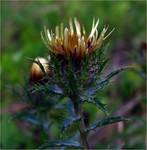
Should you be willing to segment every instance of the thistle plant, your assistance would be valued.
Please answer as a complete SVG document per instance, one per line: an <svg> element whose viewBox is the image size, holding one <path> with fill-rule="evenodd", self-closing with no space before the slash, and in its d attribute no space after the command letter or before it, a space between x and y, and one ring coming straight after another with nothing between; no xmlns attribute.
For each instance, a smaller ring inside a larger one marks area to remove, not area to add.
<svg viewBox="0 0 147 150"><path fill-rule="evenodd" d="M61 22L61 25L56 27L54 31L50 30L45 27L41 34L42 39L44 43L48 49L48 54L47 58L36 58L33 62L30 78L30 83L27 95L29 96L28 103L30 103L29 112L28 114L28 109L24 114L29 116L31 114L37 122L40 125L44 128L46 132L49 132L50 126L54 126L56 121L59 124L60 136L54 140L50 140L50 139L39 147L40 149L53 147L56 148L80 148L87 149L91 148L88 142L88 134L93 130L99 127L117 122L127 120L123 117L119 116L113 116L109 115L106 105L102 101L97 99L97 93L107 86L112 77L116 76L120 72L126 68L122 68L113 71L104 77L103 71L108 61L106 54L107 44L105 47L104 43L105 39L112 33L114 29L107 33L109 27L104 27L101 32L98 31L99 19L95 22L95 19L93 19L92 29L89 35L85 32L84 26L81 25L76 18L73 20L69 19L69 28L65 27ZM92 123L89 124L89 115L83 106L85 103L89 103L93 105L97 108L104 113L104 118L96 120ZM35 121L30 121L33 123Z"/></svg>

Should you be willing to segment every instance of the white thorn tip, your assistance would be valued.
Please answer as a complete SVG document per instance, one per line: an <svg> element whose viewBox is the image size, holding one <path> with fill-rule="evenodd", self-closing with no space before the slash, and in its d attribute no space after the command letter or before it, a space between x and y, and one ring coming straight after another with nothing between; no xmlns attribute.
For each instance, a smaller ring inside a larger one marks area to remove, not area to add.
<svg viewBox="0 0 147 150"><path fill-rule="evenodd" d="M52 40L51 35L48 29L47 30L47 35L50 42Z"/></svg>
<svg viewBox="0 0 147 150"><path fill-rule="evenodd" d="M94 34L97 28L99 23L99 19L98 19L95 25L95 26L92 27L92 30L89 36L89 38L93 38L92 37Z"/></svg>
<svg viewBox="0 0 147 150"><path fill-rule="evenodd" d="M80 37L81 35L81 30L80 32L81 28L80 30L80 23L76 20L78 19L74 18L75 27L76 27L77 36Z"/></svg>
<svg viewBox="0 0 147 150"><path fill-rule="evenodd" d="M70 30L72 36L74 32L72 19L70 19L69 22Z"/></svg>
<svg viewBox="0 0 147 150"><path fill-rule="evenodd" d="M115 29L114 27L104 38L103 40L104 40L109 36L110 36Z"/></svg>

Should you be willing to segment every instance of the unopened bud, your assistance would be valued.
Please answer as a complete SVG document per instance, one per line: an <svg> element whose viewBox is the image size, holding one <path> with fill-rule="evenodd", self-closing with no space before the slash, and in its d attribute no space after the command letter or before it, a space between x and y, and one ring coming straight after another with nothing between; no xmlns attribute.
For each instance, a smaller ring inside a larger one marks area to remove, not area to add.
<svg viewBox="0 0 147 150"><path fill-rule="evenodd" d="M34 62L32 65L31 71L31 75L30 80L32 82L36 82L41 81L44 77L45 75L39 64L39 62L42 66L46 74L50 75L49 65L49 61L46 59L39 57L35 59L36 62L37 60L38 64Z"/></svg>

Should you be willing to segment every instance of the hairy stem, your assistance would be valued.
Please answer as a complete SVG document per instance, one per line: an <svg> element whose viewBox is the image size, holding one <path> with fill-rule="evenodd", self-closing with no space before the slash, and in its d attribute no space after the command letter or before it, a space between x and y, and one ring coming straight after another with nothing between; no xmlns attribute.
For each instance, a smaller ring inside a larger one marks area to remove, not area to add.
<svg viewBox="0 0 147 150"><path fill-rule="evenodd" d="M84 118L83 114L82 105L77 101L72 102L74 103L74 108L76 115L80 116L81 118L79 126L80 137L83 145L85 149L89 149L89 147L87 139L87 133L84 131L85 127Z"/></svg>

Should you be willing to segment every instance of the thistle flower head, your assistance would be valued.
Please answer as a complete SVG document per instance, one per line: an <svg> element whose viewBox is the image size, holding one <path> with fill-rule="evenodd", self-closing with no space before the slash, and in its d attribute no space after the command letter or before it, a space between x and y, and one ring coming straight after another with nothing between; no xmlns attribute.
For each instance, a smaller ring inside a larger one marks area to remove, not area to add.
<svg viewBox="0 0 147 150"><path fill-rule="evenodd" d="M93 22L91 31L89 35L87 35L85 30L84 25L83 27L75 17L74 20L69 19L69 25L68 29L66 26L65 29L62 22L60 26L56 26L55 31L55 32L46 28L45 26L44 31L45 32L41 32L41 36L45 44L50 50L53 53L58 56L71 57L79 59L83 58L86 55L88 55L92 53L97 49L100 48L104 40L112 33L114 29L112 29L106 36L106 33L108 29L108 27L104 27L100 34L98 32L99 18L95 23L95 19L93 19Z"/></svg>

